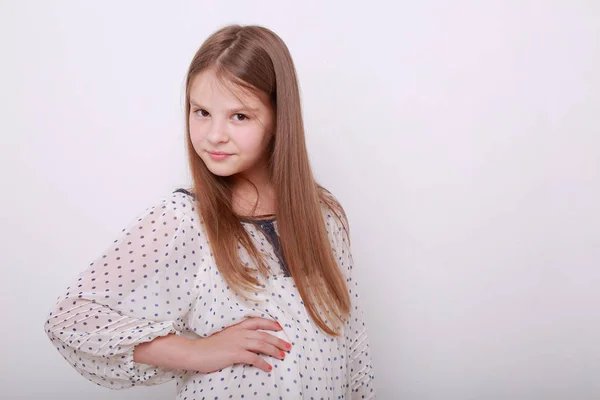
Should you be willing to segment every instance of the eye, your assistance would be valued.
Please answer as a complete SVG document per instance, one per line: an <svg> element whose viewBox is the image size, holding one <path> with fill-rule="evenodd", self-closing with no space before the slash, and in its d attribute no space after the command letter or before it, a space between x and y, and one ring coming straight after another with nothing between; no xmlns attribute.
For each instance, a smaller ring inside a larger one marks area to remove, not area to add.
<svg viewBox="0 0 600 400"><path fill-rule="evenodd" d="M233 115L234 119L237 119L239 121L247 120L249 118L244 114L238 113Z"/></svg>
<svg viewBox="0 0 600 400"><path fill-rule="evenodd" d="M199 110L194 111L197 115L203 117L207 117L209 114L206 110L202 109L197 109Z"/></svg>

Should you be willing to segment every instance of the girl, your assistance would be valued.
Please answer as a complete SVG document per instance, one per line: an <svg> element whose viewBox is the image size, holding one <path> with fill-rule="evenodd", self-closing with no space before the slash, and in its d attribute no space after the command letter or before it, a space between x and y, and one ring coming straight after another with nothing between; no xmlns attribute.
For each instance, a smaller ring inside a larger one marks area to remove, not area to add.
<svg viewBox="0 0 600 400"><path fill-rule="evenodd" d="M372 362L355 280L346 220L342 209L333 196L315 183L308 161L297 80L291 56L284 42L272 31L258 26L228 26L211 35L196 53L189 68L186 83L186 133L193 188L179 190L146 210L62 295L45 323L46 332L62 356L82 375L96 384L114 389L159 384L176 378L178 399L270 398L289 399L375 399Z"/></svg>

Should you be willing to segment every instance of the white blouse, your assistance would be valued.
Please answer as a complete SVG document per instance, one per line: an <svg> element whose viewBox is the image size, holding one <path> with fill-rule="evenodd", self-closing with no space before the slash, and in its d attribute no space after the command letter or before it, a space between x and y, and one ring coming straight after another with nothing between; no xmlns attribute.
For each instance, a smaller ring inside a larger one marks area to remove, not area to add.
<svg viewBox="0 0 600 400"><path fill-rule="evenodd" d="M265 289L253 294L251 301L245 300L232 291L219 273L210 249L202 222L198 217L193 200L187 193L176 192L149 208L123 232L121 236L83 272L58 300L45 325L46 332L59 352L79 373L96 384L114 389L120 389L138 385L153 385L177 379L177 400L208 399L375 399L374 376L367 335L353 271L353 262L346 233L337 218L323 205L323 212L332 249L345 276L352 302L351 313L340 336L331 337L321 332L309 316L293 281L285 272L285 264L281 262L267 232L251 221L242 221L257 247L265 257L272 274L260 280ZM273 368L270 374L250 365L237 364L209 374L183 370L171 370L133 362L134 346L173 333L192 338L206 337L249 317L262 317L278 321L284 330L270 333L292 344L292 349L283 360L265 356ZM244 262L251 262L247 253L241 249L240 256ZM271 227L278 228L275 220Z"/></svg>

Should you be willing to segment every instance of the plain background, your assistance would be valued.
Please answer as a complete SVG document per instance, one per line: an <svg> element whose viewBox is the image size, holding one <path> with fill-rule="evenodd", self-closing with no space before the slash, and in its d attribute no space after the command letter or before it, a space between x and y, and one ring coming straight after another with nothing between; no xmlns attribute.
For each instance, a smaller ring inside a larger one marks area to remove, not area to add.
<svg viewBox="0 0 600 400"><path fill-rule="evenodd" d="M311 161L318 180L340 198L350 217L357 273L362 285L380 399L600 399L600 41L600 3L592 0L416 1L321 2L247 1L14 1L0 2L1 96L0 112L2 197L1 264L1 397L9 399L174 399L174 385L111 392L88 382L67 365L47 339L42 327L48 311L69 283L147 206L188 182L184 146L182 95L185 71L195 51L210 33L228 23L261 24L274 30L288 43L299 73Z"/></svg>

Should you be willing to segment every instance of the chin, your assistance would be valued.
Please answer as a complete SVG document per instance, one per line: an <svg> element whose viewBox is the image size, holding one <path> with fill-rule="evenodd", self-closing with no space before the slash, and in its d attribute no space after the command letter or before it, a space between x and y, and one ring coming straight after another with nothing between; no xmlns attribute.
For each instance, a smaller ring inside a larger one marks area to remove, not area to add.
<svg viewBox="0 0 600 400"><path fill-rule="evenodd" d="M218 171L209 168L209 170L213 175L221 177L229 177L235 175L235 172L228 172Z"/></svg>
<svg viewBox="0 0 600 400"><path fill-rule="evenodd" d="M227 166L221 165L211 165L209 161L209 163L205 162L205 164L208 170L214 175L222 177L228 177L236 174L237 172L235 169Z"/></svg>

